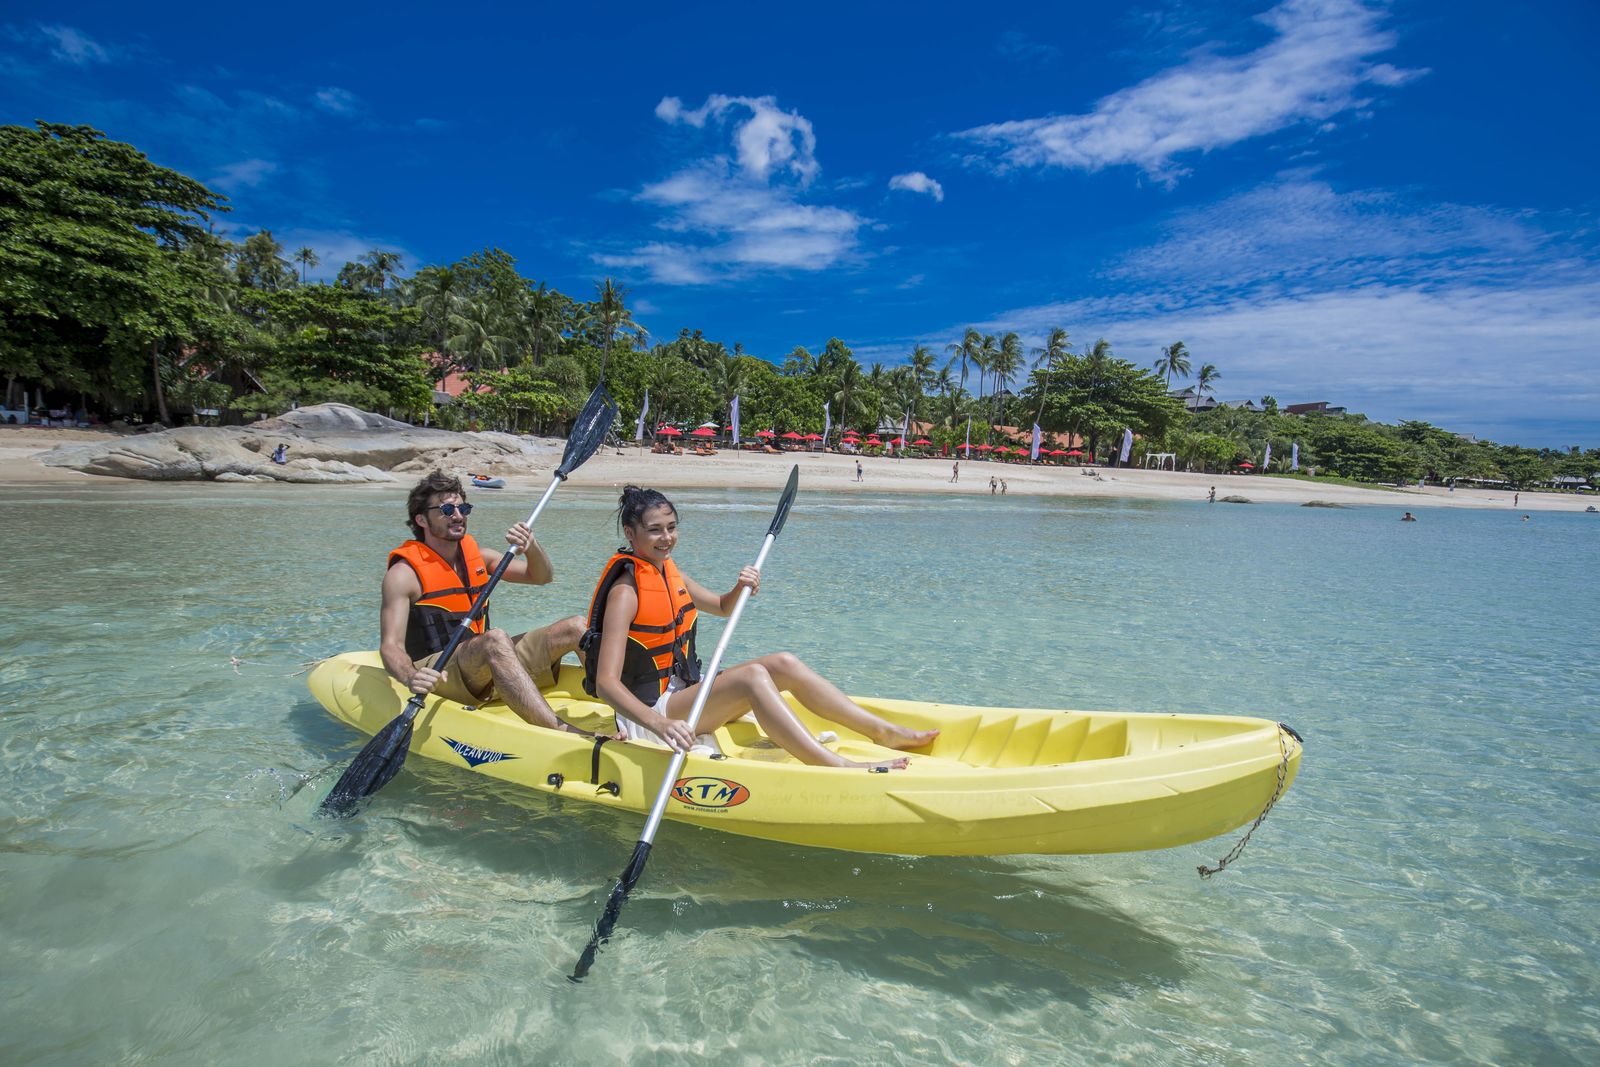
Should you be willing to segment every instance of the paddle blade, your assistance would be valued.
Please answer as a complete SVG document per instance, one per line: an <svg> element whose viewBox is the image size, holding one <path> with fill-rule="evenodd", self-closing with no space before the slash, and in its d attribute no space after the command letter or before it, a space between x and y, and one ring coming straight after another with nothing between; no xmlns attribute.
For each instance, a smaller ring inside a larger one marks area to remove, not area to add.
<svg viewBox="0 0 1600 1067"><path fill-rule="evenodd" d="M641 840L637 844L629 863L613 888L604 911L570 978L574 982L581 981L589 972L601 943L609 939L629 894L642 874L652 847L649 841Z"/></svg>
<svg viewBox="0 0 1600 1067"><path fill-rule="evenodd" d="M396 775L405 760L413 730L412 717L402 714L385 726L359 753L318 808L318 814L328 817L345 818L355 814L359 801L380 789Z"/></svg>
<svg viewBox="0 0 1600 1067"><path fill-rule="evenodd" d="M782 496L770 525L768 535L775 538L780 532L786 521L790 507L797 492L799 468L796 464L792 469Z"/></svg>
<svg viewBox="0 0 1600 1067"><path fill-rule="evenodd" d="M555 473L558 478L565 478L594 454L603 442L611 427L617 411L616 404L605 388L603 382L597 385L575 420L560 464Z"/></svg>

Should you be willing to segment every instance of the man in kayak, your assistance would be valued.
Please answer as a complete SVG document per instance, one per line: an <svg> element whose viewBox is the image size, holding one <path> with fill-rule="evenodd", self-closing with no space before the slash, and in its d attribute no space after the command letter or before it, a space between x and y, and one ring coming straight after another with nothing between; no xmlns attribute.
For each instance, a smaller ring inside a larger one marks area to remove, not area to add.
<svg viewBox="0 0 1600 1067"><path fill-rule="evenodd" d="M391 552L382 588L380 651L386 670L415 694L433 694L465 704L479 705L498 695L526 722L549 728L581 733L556 717L539 688L554 681L562 656L576 650L584 623L577 615L513 637L490 626L487 610L471 626L472 635L461 642L443 672L432 666L502 558L502 553L479 545L466 531L471 510L458 477L435 470L416 484L407 501L408 522L415 537ZM501 581L544 585L554 577L551 562L526 525L518 521L505 537L521 553L507 567Z"/></svg>
<svg viewBox="0 0 1600 1067"><path fill-rule="evenodd" d="M695 639L698 612L729 616L743 586L757 592L761 575L754 567L743 567L733 588L724 594L714 594L680 572L672 557L679 538L676 508L658 491L627 485L621 497L617 520L628 545L609 559L591 601L585 644L585 690L610 704L617 713L618 728L631 740L649 740L686 752L700 742L686 724L701 682ZM721 671L696 727L704 735L752 710L765 735L805 764L874 770L900 769L908 765L906 756L869 764L850 760L825 747L802 725L781 694L788 690L814 715L849 728L888 748L902 750L926 747L937 738L939 730L916 731L890 722L862 708L790 652L769 654Z"/></svg>

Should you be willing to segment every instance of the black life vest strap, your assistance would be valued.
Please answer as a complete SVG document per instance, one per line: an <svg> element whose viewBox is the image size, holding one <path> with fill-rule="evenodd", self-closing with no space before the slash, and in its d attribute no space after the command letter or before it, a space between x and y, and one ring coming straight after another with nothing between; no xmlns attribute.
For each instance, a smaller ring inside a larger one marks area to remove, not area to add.
<svg viewBox="0 0 1600 1067"><path fill-rule="evenodd" d="M597 734L594 738L592 751L590 785L599 785L599 778L601 750L604 744L614 739L608 736Z"/></svg>

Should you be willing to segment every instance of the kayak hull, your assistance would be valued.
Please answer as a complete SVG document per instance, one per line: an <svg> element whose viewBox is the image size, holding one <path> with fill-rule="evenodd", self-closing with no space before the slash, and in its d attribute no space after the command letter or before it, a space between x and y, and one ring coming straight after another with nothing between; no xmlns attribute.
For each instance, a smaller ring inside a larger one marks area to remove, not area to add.
<svg viewBox="0 0 1600 1067"><path fill-rule="evenodd" d="M884 773L804 766L767 740L753 723L736 721L716 733L726 757L688 756L665 812L668 819L772 841L861 852L912 855L1088 854L1168 848L1216 836L1252 821L1298 774L1301 742L1270 720L1246 717L1084 712L976 707L855 697L864 708L918 729L939 728L942 735L927 752L912 751L909 769ZM592 740L528 725L501 703L476 708L430 699L416 718L410 753L531 788L641 815L650 809L670 759L669 749L645 742L607 742L596 759ZM375 651L332 656L310 672L309 689L330 713L369 735L398 715L408 695L385 670ZM580 691L581 672L569 664L545 696L557 714L586 729L612 730L612 712ZM790 703L814 732L832 728L842 736L832 747L852 760L884 759L893 754Z"/></svg>

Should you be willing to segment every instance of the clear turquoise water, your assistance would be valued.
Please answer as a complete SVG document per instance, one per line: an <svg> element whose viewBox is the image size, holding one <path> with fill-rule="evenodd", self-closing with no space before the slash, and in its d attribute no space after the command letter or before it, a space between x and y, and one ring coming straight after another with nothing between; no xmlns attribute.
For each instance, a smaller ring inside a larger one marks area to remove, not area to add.
<svg viewBox="0 0 1600 1067"><path fill-rule="evenodd" d="M100 485L9 489L0 631L0 977L0 1063L274 1062L595 1063L1594 1063L1600 1052L1596 813L1600 663L1596 517L1435 511L1402 526L1392 510L802 493L733 644L733 656L789 646L854 692L985 704L1261 714L1293 723L1308 739L1301 777L1232 870L1206 882L1194 870L1226 852L1232 837L1165 852L1105 857L916 860L809 851L666 824L618 934L582 987L564 980L637 836L640 823L415 760L357 823L331 830L306 815L362 741L313 704L295 670L324 654L374 644L382 554L402 537L400 494L285 487ZM614 537L610 495L563 488L538 526L559 573L549 590L508 589L496 621L518 627L579 609ZM755 553L775 494L682 492L684 567L715 587ZM525 515L532 502L479 493L473 528L486 535Z"/></svg>

